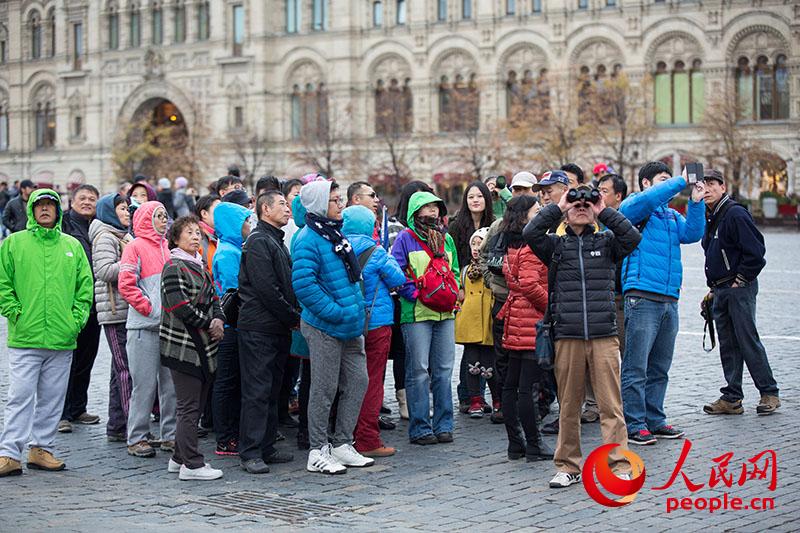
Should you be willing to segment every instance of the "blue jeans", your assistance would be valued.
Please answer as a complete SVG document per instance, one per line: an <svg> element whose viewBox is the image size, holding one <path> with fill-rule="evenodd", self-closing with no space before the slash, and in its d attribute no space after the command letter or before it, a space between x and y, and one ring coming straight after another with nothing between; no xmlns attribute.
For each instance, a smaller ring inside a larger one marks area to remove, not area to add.
<svg viewBox="0 0 800 533"><path fill-rule="evenodd" d="M759 284L755 281L744 288L714 288L714 302L713 313L719 341L721 361L724 375L727 385L720 389L724 401L735 402L744 398L742 387L743 366L746 365L756 387L762 395L779 396L779 391L770 366L765 349L760 340L756 326L756 299Z"/></svg>
<svg viewBox="0 0 800 533"><path fill-rule="evenodd" d="M678 302L664 303L637 297L625 296L625 352L622 359L621 376L623 408L629 434L644 430L654 431L668 425L663 406L668 383L668 375L671 365L679 323Z"/></svg>
<svg viewBox="0 0 800 533"><path fill-rule="evenodd" d="M410 419L409 428L409 436L411 440L427 435L453 431L453 407L451 382L455 355L454 320L450 319L439 321L424 321L401 325L406 347L406 392ZM430 419L430 394L432 390L434 414Z"/></svg>

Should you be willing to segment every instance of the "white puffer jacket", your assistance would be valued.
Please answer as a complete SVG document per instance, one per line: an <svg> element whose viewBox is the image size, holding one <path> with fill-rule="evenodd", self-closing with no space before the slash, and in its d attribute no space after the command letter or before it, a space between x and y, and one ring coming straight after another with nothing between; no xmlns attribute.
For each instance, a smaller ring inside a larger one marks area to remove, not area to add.
<svg viewBox="0 0 800 533"><path fill-rule="evenodd" d="M99 324L117 324L126 322L128 310L128 304L121 296L118 290L118 277L123 243L128 244L132 239L132 235L96 219L90 224L89 235L92 243L93 269L95 280L95 298Z"/></svg>

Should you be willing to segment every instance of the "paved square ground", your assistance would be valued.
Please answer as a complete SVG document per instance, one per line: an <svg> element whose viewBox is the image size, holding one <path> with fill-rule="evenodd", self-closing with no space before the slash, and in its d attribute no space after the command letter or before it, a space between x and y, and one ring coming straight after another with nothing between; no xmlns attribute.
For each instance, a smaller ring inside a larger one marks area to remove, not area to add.
<svg viewBox="0 0 800 533"><path fill-rule="evenodd" d="M759 327L781 390L783 406L773 417L756 417L757 392L745 371L745 415L732 417L712 417L702 414L702 404L717 398L722 376L717 352L707 354L701 349L702 326L698 304L705 292L700 244L684 247L685 280L681 305L681 331L677 343L666 405L672 423L685 429L693 445L683 470L694 483L708 483L713 460L726 452L735 452L729 468L734 474L733 487L704 488L691 495L680 476L668 490L652 490L668 480L681 451L681 441L661 441L655 446L634 449L644 460L647 471L646 485L633 503L621 508L604 508L589 498L581 484L557 492L546 487L555 470L551 463L528 464L506 460L504 428L485 419L476 421L457 414L455 443L421 448L408 445L405 424L383 434L387 443L400 449L395 457L379 460L375 467L332 477L305 472L305 453L296 451L294 463L274 466L271 474L250 477L238 468L238 460L213 456L213 437L203 441L207 459L226 473L219 482L181 482L166 470L168 456L160 452L154 460L128 457L123 444L106 443L104 425L76 426L74 433L58 437L57 449L69 467L62 473L25 472L23 476L0 480L3 508L0 514L0 531L203 531L222 528L241 530L333 530L366 531L401 530L535 531L549 529L599 531L713 530L718 531L800 530L800 417L797 410L800 398L795 382L800 376L800 235L796 233L767 233L768 265L760 280ZM775 497L775 509L765 511L665 511L668 497L721 497L726 490L732 498ZM771 493L764 479L737 484L742 462L766 449L775 449L778 459L777 489ZM105 422L110 356L103 336L90 391L90 412L101 414ZM598 423L583 426L584 454L600 444ZM0 352L0 405L4 405L8 383L6 346ZM293 450L294 432L286 431L289 438L282 446ZM392 391L390 371L387 377L387 391ZM5 336L5 320L0 335Z"/></svg>

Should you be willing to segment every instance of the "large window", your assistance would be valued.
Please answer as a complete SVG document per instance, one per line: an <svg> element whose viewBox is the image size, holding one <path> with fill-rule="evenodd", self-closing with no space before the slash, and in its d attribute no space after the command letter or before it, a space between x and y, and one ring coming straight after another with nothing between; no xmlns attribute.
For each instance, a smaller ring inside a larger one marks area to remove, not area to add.
<svg viewBox="0 0 800 533"><path fill-rule="evenodd" d="M175 6L173 10L173 43L183 43L186 39L186 8L182 3Z"/></svg>
<svg viewBox="0 0 800 533"><path fill-rule="evenodd" d="M579 9L583 10L588 9L588 0L578 0L578 9Z"/></svg>
<svg viewBox="0 0 800 533"><path fill-rule="evenodd" d="M379 0L375 0L372 5L372 21L373 27L377 28L382 27L383 23L383 3Z"/></svg>
<svg viewBox="0 0 800 533"><path fill-rule="evenodd" d="M73 23L72 42L72 51L73 69L78 70L82 70L83 46L83 27L82 23Z"/></svg>
<svg viewBox="0 0 800 533"><path fill-rule="evenodd" d="M298 32L301 25L301 19L300 0L286 0L286 29L287 33L294 33Z"/></svg>
<svg viewBox="0 0 800 533"><path fill-rule="evenodd" d="M151 15L151 40L152 44L159 45L163 43L163 12L160 6L154 6Z"/></svg>
<svg viewBox="0 0 800 533"><path fill-rule="evenodd" d="M683 124L698 123L702 120L705 104L705 96L704 77L700 60L695 60L691 68L687 68L683 61L675 61L671 71L665 62L659 62L656 67L655 80L655 115L657 124Z"/></svg>
<svg viewBox="0 0 800 533"><path fill-rule="evenodd" d="M232 6L233 37L233 56L241 56L243 50L245 30L244 11L244 6L240 4Z"/></svg>
<svg viewBox="0 0 800 533"><path fill-rule="evenodd" d="M9 147L9 130L8 107L8 95L4 92L0 92L0 152L7 151Z"/></svg>
<svg viewBox="0 0 800 533"><path fill-rule="evenodd" d="M319 31L325 31L328 27L328 19L327 0L312 0L312 15L313 29Z"/></svg>
<svg viewBox="0 0 800 533"><path fill-rule="evenodd" d="M34 100L34 123L35 143L36 149L44 149L51 148L55 145L56 131L56 120L54 99L52 90L48 88L43 88L38 91L37 97Z"/></svg>
<svg viewBox="0 0 800 533"><path fill-rule="evenodd" d="M789 118L789 102L790 90L786 56L780 53L772 64L766 56L759 56L752 67L749 60L746 56L739 59L736 73L737 95L741 117L746 120L776 120Z"/></svg>
<svg viewBox="0 0 800 533"><path fill-rule="evenodd" d="M447 0L437 0L437 21L445 21L447 18Z"/></svg>
<svg viewBox="0 0 800 533"><path fill-rule="evenodd" d="M535 13L541 13L542 11L542 0L532 0L532 12Z"/></svg>
<svg viewBox="0 0 800 533"><path fill-rule="evenodd" d="M133 4L129 16L129 45L133 48L138 48L141 44L141 16L137 6Z"/></svg>
<svg viewBox="0 0 800 533"><path fill-rule="evenodd" d="M114 50L119 49L119 13L112 7L107 17L108 27L108 48Z"/></svg>
<svg viewBox="0 0 800 533"><path fill-rule="evenodd" d="M410 83L410 79L406 79L402 84L398 80L393 78L387 83L383 80L378 80L375 92L375 123L376 133L380 135L396 135L411 132L413 127L413 101Z"/></svg>
<svg viewBox="0 0 800 533"><path fill-rule="evenodd" d="M197 11L198 40L203 41L208 40L210 36L210 4L206 0L198 4Z"/></svg>
<svg viewBox="0 0 800 533"><path fill-rule="evenodd" d="M30 34L30 40L31 50L30 54L31 58L36 59L40 58L42 54L42 26L39 12L34 10L30 13L28 21L28 27Z"/></svg>
<svg viewBox="0 0 800 533"><path fill-rule="evenodd" d="M538 120L545 120L544 114L550 109L550 92L546 69L541 69L538 75L529 69L519 73L513 70L509 71L506 83L507 117L513 124L524 123L533 124Z"/></svg>
<svg viewBox="0 0 800 533"><path fill-rule="evenodd" d="M512 15L516 13L516 0L506 0L506 14L508 15Z"/></svg>
<svg viewBox="0 0 800 533"><path fill-rule="evenodd" d="M472 0L462 0L462 19L471 19L473 15L472 11Z"/></svg>
<svg viewBox="0 0 800 533"><path fill-rule="evenodd" d="M398 25L402 25L406 24L406 0L397 0L396 13L396 22Z"/></svg>
<svg viewBox="0 0 800 533"><path fill-rule="evenodd" d="M325 139L328 134L328 101L327 92L323 83L318 86L310 83L303 88L298 85L294 85L291 97L291 135L293 140L306 140Z"/></svg>
<svg viewBox="0 0 800 533"><path fill-rule="evenodd" d="M7 41L4 34L3 36L0 36L0 64L6 63L7 59Z"/></svg>
<svg viewBox="0 0 800 533"><path fill-rule="evenodd" d="M48 12L47 19L47 33L49 41L49 44L47 52L49 57L54 57L56 53L56 28L55 9L51 8Z"/></svg>
<svg viewBox="0 0 800 533"><path fill-rule="evenodd" d="M475 75L471 74L468 79L459 74L451 82L446 75L441 77L439 85L439 129L444 132L465 131L476 131L479 126L479 113L480 95Z"/></svg>

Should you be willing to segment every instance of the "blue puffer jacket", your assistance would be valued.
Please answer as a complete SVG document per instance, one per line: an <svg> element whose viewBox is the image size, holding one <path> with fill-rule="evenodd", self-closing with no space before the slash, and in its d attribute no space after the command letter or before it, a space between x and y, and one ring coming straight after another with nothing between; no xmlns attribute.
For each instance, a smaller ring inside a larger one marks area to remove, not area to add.
<svg viewBox="0 0 800 533"><path fill-rule="evenodd" d="M238 288L238 280L242 251L242 227L247 222L251 212L243 206L229 202L223 202L218 205L214 211L215 232L218 239L218 245L212 261L212 273L217 292L220 297L230 288Z"/></svg>
<svg viewBox="0 0 800 533"><path fill-rule="evenodd" d="M621 205L619 209L635 226L650 216L642 234L642 239L639 245L623 262L622 277L623 293L634 289L668 296L674 298L679 298L682 281L682 268L680 244L687 244L697 242L702 238L705 226L705 207L703 201L697 202L689 201L687 215L687 219L667 205L670 200L688 185L682 176L678 176L653 186L645 191L631 195Z"/></svg>
<svg viewBox="0 0 800 533"><path fill-rule="evenodd" d="M378 244L361 274L364 280L364 294L365 306L369 308L374 300L368 329L372 330L384 326L391 326L394 322L394 303L390 293L390 289L404 285L406 278L396 260L386 252L382 246ZM373 236L375 221L375 216L368 208L361 206L350 206L343 211L343 232L352 245L357 256L376 245Z"/></svg>
<svg viewBox="0 0 800 533"><path fill-rule="evenodd" d="M293 261L292 284L297 298L303 308L301 316L304 321L328 335L341 340L350 340L363 335L364 317L364 300L359 282L350 283L343 261L335 254L332 244L307 226L297 232L293 246Z"/></svg>
<svg viewBox="0 0 800 533"><path fill-rule="evenodd" d="M301 200L298 194L292 202L292 217L298 229L292 237L290 243L290 254L294 265L296 256L294 251L298 233L305 227L305 216L307 211L302 205ZM290 354L304 359L308 359L310 354L307 342L298 328L292 331L292 342L290 350Z"/></svg>

